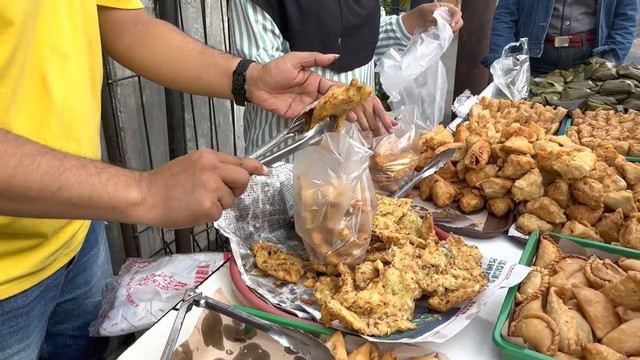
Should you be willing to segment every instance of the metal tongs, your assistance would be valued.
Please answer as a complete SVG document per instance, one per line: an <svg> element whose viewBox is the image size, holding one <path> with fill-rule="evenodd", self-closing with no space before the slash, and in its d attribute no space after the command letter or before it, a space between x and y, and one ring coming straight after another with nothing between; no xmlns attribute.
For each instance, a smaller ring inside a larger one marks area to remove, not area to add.
<svg viewBox="0 0 640 360"><path fill-rule="evenodd" d="M259 148L252 154L248 156L260 161L264 166L270 166L276 163L308 146L317 145L320 141L325 133L337 130L339 122L337 117L331 116L321 121L312 128L308 130L308 125L311 120L314 110L319 101L316 101L303 110L303 112L294 119L288 128ZM297 137L301 135L300 139L282 149L272 152L283 144L288 139Z"/></svg>
<svg viewBox="0 0 640 360"><path fill-rule="evenodd" d="M330 351L320 340L313 336L304 332L297 330L278 326L254 316L236 309L229 305L207 296L203 295L192 288L188 288L185 292L176 317L160 360L170 360L173 352L176 347L178 338L187 312L194 306L217 312L230 318L237 320L258 330L263 332L279 342L282 346L287 347L305 357L309 359L320 360L333 360L334 358Z"/></svg>
<svg viewBox="0 0 640 360"><path fill-rule="evenodd" d="M390 196L393 198L402 198L419 182L432 175L444 166L453 156L456 150L452 148L441 152L431 159L424 169L410 181L392 195ZM450 214L443 211L437 211L435 212L431 212L435 224L454 226L457 227L464 227L470 225L474 221L470 218L460 214Z"/></svg>

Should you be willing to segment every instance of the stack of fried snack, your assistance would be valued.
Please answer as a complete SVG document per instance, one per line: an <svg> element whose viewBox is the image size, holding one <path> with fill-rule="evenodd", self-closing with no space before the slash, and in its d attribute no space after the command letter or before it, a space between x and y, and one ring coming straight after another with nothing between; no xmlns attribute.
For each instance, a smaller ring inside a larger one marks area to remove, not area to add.
<svg viewBox="0 0 640 360"><path fill-rule="evenodd" d="M640 112L630 109L628 113L622 113L610 110L609 111L600 109L595 111L588 111L584 114L579 110L574 110L572 113L573 124L567 129L567 135L574 143L583 145L593 150L595 150L602 146L611 145L616 149L618 153L624 156L631 156L636 157L640 156Z"/></svg>
<svg viewBox="0 0 640 360"><path fill-rule="evenodd" d="M442 151L452 148L458 149L452 159L433 176L426 179L419 184L420 196L424 201L431 200L439 207L445 207L457 200L462 212L469 213L486 208L497 217L501 217L513 210L515 201L526 200L536 194L521 194L528 182L535 180L537 164L532 157L535 153L532 143L544 139L546 135L556 132L567 111L561 108L555 109L523 101L498 100L484 97L471 110L467 121L459 125L453 135L441 125L432 132L423 134L420 139L421 153L418 169L422 168L429 160Z"/></svg>
<svg viewBox="0 0 640 360"><path fill-rule="evenodd" d="M487 286L488 281L481 265L482 255L475 246L467 245L461 237L452 234L446 241L440 241L435 234L432 217L425 217L423 221L411 208L411 200L378 197L378 206L374 219L372 239L363 263L353 266L341 264L336 266L305 262L293 254L283 251L273 244L257 243L252 248L258 268L270 275L289 282L302 282L313 289L315 299L321 307L322 321L329 326L333 320L338 320L345 326L360 334L372 336L386 336L395 332L415 329L415 325L411 322L416 302L424 295L430 296L426 303L430 309L445 312L457 304L473 298Z"/></svg>
<svg viewBox="0 0 640 360"><path fill-rule="evenodd" d="M640 359L640 261L622 258L615 262L594 256L588 257L572 254L563 254L552 238L546 234L541 237L533 269L521 284L516 297L516 306L511 319L508 332L510 336L522 338L526 345L536 351L558 359L584 359L591 360L614 359Z"/></svg>
<svg viewBox="0 0 640 360"><path fill-rule="evenodd" d="M391 351L385 351L380 358L378 350L373 343L366 341L355 350L348 354L346 350L346 346L344 338L341 332L337 332L332 335L329 338L325 343L333 355L336 360L398 360L398 356ZM430 354L428 355L412 357L407 360L438 360L437 355Z"/></svg>
<svg viewBox="0 0 640 360"><path fill-rule="evenodd" d="M535 123L504 123L503 113L494 117L483 117L482 123L473 111L468 121L459 125L454 135L443 129L422 136L425 152L430 155L451 147L459 149L451 161L436 173L419 184L419 195L424 200L432 200L438 207L446 207L456 199L462 212L468 213L485 208L499 218L512 210L517 203L520 215L516 224L518 230L527 235L535 231L560 231L561 233L591 240L611 243L640 250L640 164L628 162L611 144L603 144L595 151L572 142L567 136L546 135L555 128L554 123L540 125ZM490 105L502 100L488 100Z"/></svg>

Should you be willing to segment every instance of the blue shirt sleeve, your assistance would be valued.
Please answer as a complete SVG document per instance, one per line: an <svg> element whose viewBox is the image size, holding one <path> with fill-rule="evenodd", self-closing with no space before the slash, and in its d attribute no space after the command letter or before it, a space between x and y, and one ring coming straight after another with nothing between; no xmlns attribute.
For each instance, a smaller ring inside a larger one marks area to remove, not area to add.
<svg viewBox="0 0 640 360"><path fill-rule="evenodd" d="M493 19L490 39L489 54L481 60L482 65L488 68L502 55L502 50L510 43L516 41L516 30L519 19L518 0L500 0L497 5Z"/></svg>

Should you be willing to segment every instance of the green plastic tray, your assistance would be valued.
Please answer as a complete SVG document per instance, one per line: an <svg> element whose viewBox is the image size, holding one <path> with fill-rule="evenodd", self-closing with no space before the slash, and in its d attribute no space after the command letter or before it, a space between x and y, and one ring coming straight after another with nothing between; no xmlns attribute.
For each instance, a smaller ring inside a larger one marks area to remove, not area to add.
<svg viewBox="0 0 640 360"><path fill-rule="evenodd" d="M566 135L568 132L568 128L573 125L572 124L572 119L569 117L560 128L558 132L558 135ZM636 157L626 156L627 161L632 162L640 162L640 157Z"/></svg>
<svg viewBox="0 0 640 360"><path fill-rule="evenodd" d="M492 339L494 343L500 350L502 354L502 358L506 360L553 360L553 358L545 355L510 343L503 338L501 331L508 319L509 313L512 305L515 301L515 295L518 289L519 285L515 285L509 289L500 311L493 333ZM596 249L605 252L622 256L629 258L640 259L640 252L633 250L607 244L581 239L555 233L550 233L553 237L567 239L583 247ZM536 254L539 242L539 237L537 232L530 235L522 255L518 263L527 266L531 265Z"/></svg>

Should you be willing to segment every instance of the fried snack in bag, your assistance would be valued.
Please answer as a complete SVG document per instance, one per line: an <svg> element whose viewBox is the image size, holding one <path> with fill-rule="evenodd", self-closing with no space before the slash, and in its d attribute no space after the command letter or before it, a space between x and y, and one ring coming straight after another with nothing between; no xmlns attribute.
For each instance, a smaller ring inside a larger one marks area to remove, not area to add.
<svg viewBox="0 0 640 360"><path fill-rule="evenodd" d="M419 138L416 126L417 110L416 106L408 106L403 108L398 120L398 125L392 134L385 134L373 139L371 147L374 153L370 163L370 170L374 185L377 193L381 195L389 195L395 192L413 178L416 167L418 163L420 152L420 147Z"/></svg>
<svg viewBox="0 0 640 360"><path fill-rule="evenodd" d="M371 238L372 222L376 207L376 200L374 188L368 168L372 152L366 147L362 138L358 132L354 131L350 134L338 133L326 133L319 145L306 148L297 153L294 163L294 214L296 231L302 239L311 261L334 265L342 263L356 264L362 261Z"/></svg>

